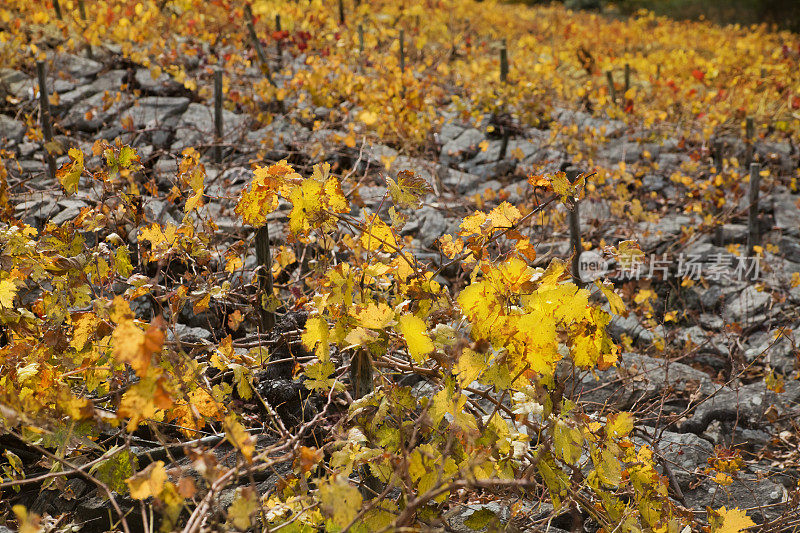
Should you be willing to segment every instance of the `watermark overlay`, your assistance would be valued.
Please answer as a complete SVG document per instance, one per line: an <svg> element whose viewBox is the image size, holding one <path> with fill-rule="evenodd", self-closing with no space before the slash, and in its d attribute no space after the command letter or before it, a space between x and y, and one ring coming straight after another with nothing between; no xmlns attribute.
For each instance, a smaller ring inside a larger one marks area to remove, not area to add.
<svg viewBox="0 0 800 533"><path fill-rule="evenodd" d="M681 253L676 256L651 254L648 258L644 254L638 255L631 254L618 257L614 260L606 259L598 252L590 250L581 253L579 264L579 273L582 280L593 281L605 276L627 280L677 278L698 281L702 278L707 280L746 281L757 281L761 272L760 265L760 257L743 257L728 253L715 253L706 255Z"/></svg>
<svg viewBox="0 0 800 533"><path fill-rule="evenodd" d="M609 267L609 262L605 260L601 254L594 251L590 250L581 253L579 260L579 275L581 280L588 281L594 281L601 278L607 274Z"/></svg>

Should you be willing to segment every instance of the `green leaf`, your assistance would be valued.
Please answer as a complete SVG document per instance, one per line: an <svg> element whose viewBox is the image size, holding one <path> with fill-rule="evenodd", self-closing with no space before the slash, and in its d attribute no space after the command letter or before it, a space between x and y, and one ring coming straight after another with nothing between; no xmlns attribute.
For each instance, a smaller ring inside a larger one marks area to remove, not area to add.
<svg viewBox="0 0 800 533"><path fill-rule="evenodd" d="M127 478L131 477L138 468L138 458L126 449L117 453L108 459L94 466L91 471L98 479L108 485L111 490L123 494L128 493L128 486L125 481Z"/></svg>
<svg viewBox="0 0 800 533"><path fill-rule="evenodd" d="M492 521L496 521L497 517L495 513L488 509L484 508L472 513L469 517L464 520L464 525L474 530L481 530L487 527Z"/></svg>
<svg viewBox="0 0 800 533"><path fill-rule="evenodd" d="M120 149L120 153L118 159L118 163L121 168L129 168L131 164L135 162L139 159L137 154L135 150L129 146L122 146Z"/></svg>

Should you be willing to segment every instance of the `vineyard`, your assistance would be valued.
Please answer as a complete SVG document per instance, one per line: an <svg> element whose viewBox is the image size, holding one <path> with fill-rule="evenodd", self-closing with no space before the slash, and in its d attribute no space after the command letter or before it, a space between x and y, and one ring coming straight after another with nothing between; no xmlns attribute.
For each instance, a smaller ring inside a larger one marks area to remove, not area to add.
<svg viewBox="0 0 800 533"><path fill-rule="evenodd" d="M616 13L467 0L5 0L0 7L0 532L443 531L731 533L800 531L800 131L800 35L767 27L676 21L642 11L629 18Z"/></svg>

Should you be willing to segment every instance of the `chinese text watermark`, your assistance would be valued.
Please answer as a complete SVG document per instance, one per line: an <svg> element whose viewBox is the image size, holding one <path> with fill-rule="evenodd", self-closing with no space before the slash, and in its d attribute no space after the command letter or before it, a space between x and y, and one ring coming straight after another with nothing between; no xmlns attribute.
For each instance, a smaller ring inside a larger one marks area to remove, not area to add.
<svg viewBox="0 0 800 533"><path fill-rule="evenodd" d="M632 254L618 257L614 261L605 259L600 253L591 250L580 253L580 278L587 281L598 279L605 276L628 280L677 278L697 281L702 278L715 281L725 280L730 281L756 281L761 273L759 257L743 257L728 253L716 253L707 255L683 253L676 256L651 254L648 258L644 254L638 255Z"/></svg>

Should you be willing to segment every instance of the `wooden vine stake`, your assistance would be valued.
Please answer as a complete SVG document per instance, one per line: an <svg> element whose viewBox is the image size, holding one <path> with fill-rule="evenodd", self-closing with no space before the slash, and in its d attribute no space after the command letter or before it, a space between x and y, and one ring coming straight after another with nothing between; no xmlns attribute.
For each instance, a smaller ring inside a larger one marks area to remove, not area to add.
<svg viewBox="0 0 800 533"><path fill-rule="evenodd" d="M245 11L248 19L246 23L249 35L259 61L261 69L270 84L274 87L277 87L272 77L267 58L256 33L253 21L254 19L252 10L249 4L245 4Z"/></svg>
<svg viewBox="0 0 800 533"><path fill-rule="evenodd" d="M374 390L373 377L373 367L368 350L361 348L357 348L354 352L351 358L350 371L350 376L353 387L353 399L359 399L365 396Z"/></svg>
<svg viewBox="0 0 800 533"><path fill-rule="evenodd" d="M60 5L59 0L53 0L53 5L56 15L59 20L63 19L62 13Z"/></svg>
<svg viewBox="0 0 800 533"><path fill-rule="evenodd" d="M753 163L754 151L754 146L753 146L755 134L754 120L753 117L747 117L746 120L745 134L746 154L746 164L748 167Z"/></svg>
<svg viewBox="0 0 800 533"><path fill-rule="evenodd" d="M361 55L363 55L364 51L364 31L363 24L359 24L357 29L358 33L359 53Z"/></svg>
<svg viewBox="0 0 800 533"><path fill-rule="evenodd" d="M724 143L720 140L716 140L714 143L713 154L715 166L716 173L718 174L722 173L723 169L724 155Z"/></svg>
<svg viewBox="0 0 800 533"><path fill-rule="evenodd" d="M630 66L627 62L624 66L624 88L626 94L629 89L630 89Z"/></svg>
<svg viewBox="0 0 800 533"><path fill-rule="evenodd" d="M363 347L359 347L352 353L350 363L350 377L353 389L353 399L357 400L371 393L374 389L373 367L369 351ZM359 487L360 493L364 499L371 499L379 495L383 487L379 479L374 476L366 464L359 467L359 476L362 482Z"/></svg>
<svg viewBox="0 0 800 533"><path fill-rule="evenodd" d="M747 256L754 256L754 247L758 245L760 240L758 215L759 213L759 196L760 174L761 169L759 163L751 163L750 168L749 205L748 229L747 248Z"/></svg>
<svg viewBox="0 0 800 533"><path fill-rule="evenodd" d="M51 152L51 144L53 137L48 93L46 83L46 66L44 61L37 61L37 71L39 88L40 108L40 116L43 135L45 143L45 156L49 172L51 179L56 180L56 165L55 160Z"/></svg>
<svg viewBox="0 0 800 533"><path fill-rule="evenodd" d="M501 83L506 83L509 69L507 53L507 40L503 38L500 50L500 79Z"/></svg>
<svg viewBox="0 0 800 533"><path fill-rule="evenodd" d="M399 50L400 66L401 74L404 74L405 70L405 48L404 46L405 42L404 30L401 29L399 35Z"/></svg>
<svg viewBox="0 0 800 533"><path fill-rule="evenodd" d="M714 161L715 169L716 174L720 175L723 171L724 161L724 143L720 140L716 140L713 145L712 153ZM723 232L720 218L722 210L715 202L714 209L714 213L716 217L714 236L714 243L718 246L723 246Z"/></svg>
<svg viewBox="0 0 800 533"><path fill-rule="evenodd" d="M281 41L278 37L275 41L277 68L279 70L283 69L282 68L282 50ZM281 19L280 14L275 14L275 24L276 32L280 33L282 30Z"/></svg>
<svg viewBox="0 0 800 533"><path fill-rule="evenodd" d="M580 229L579 206L579 202L578 198L572 198L570 208L568 212L568 218L570 233L570 247L572 251L572 261L571 265L572 277L575 284L580 287L582 286L582 280L580 274L580 257L582 253L582 247ZM574 183L581 173L578 169L573 168L569 168L565 170L566 176L570 183Z"/></svg>
<svg viewBox="0 0 800 533"><path fill-rule="evenodd" d="M345 17L345 13L344 2L343 0L339 0L338 2L339 20L340 25L345 25L346 20Z"/></svg>
<svg viewBox="0 0 800 533"><path fill-rule="evenodd" d="M506 39L503 39L501 44L500 53L500 78L501 84L505 85L507 81L509 69L507 49L507 43ZM500 149L497 160L499 161L505 158L510 137L510 129L508 124L503 126L503 135Z"/></svg>
<svg viewBox="0 0 800 533"><path fill-rule="evenodd" d="M273 293L272 265L269 233L266 221L257 231L255 237L256 257L258 266L257 275L258 284L257 305L262 333L270 332L273 328L275 323L275 315L269 308Z"/></svg>
<svg viewBox="0 0 800 533"><path fill-rule="evenodd" d="M222 162L222 151L223 131L223 116L222 112L223 94L223 73L221 69L217 68L214 72L214 116L215 134L214 157L214 161L218 164Z"/></svg>
<svg viewBox="0 0 800 533"><path fill-rule="evenodd" d="M606 76L609 89L609 94L612 102L616 103L617 98L616 93L616 88L615 88L613 76L611 71L606 71Z"/></svg>

